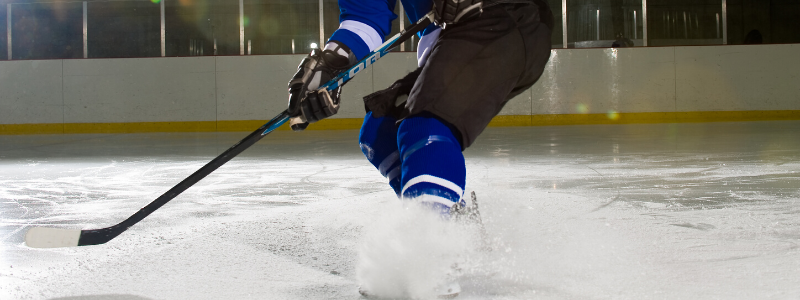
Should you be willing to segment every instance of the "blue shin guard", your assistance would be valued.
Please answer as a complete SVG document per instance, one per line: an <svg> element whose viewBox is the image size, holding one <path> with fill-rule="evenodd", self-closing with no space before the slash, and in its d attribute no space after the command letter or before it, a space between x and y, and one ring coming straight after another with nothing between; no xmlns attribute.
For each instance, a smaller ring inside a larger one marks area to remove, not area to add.
<svg viewBox="0 0 800 300"><path fill-rule="evenodd" d="M450 208L461 199L464 192L466 172L465 162L458 139L454 136L450 128L435 117L423 116L415 116L402 121L397 131L397 143L399 150L399 156L402 163L401 196L405 199L414 199L432 207L443 214L449 214Z"/></svg>
<svg viewBox="0 0 800 300"><path fill-rule="evenodd" d="M397 120L391 117L373 118L371 112L366 114L359 136L359 142L362 152L366 157L380 172L385 177L389 180L390 185L398 196L400 196L401 168L401 164L396 140L397 132Z"/></svg>
<svg viewBox="0 0 800 300"><path fill-rule="evenodd" d="M448 126L434 117L424 116L415 116L403 121L398 128L396 119L389 117L373 118L369 112L365 118L360 132L359 141L363 154L389 181L390 185L398 196L407 199L414 199L432 207L443 214L448 214L451 207L461 199L465 186L466 168L460 144Z"/></svg>

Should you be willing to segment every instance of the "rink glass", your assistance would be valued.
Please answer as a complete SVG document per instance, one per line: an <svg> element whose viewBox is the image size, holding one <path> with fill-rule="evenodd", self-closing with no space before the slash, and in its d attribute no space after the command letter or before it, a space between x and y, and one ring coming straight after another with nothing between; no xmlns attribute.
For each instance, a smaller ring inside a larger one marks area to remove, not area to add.
<svg viewBox="0 0 800 300"><path fill-rule="evenodd" d="M134 57L288 54L308 53L313 45L321 45L339 26L339 10L337 0L135 0L125 1L91 0L70 2L47 0L9 0L0 6L0 42L0 60L19 59L117 58ZM551 43L553 48L600 48L616 46L670 46L800 43L800 0L546 0L552 10L555 22ZM398 0L394 10L399 17L393 21L392 35L410 24ZM416 51L417 37L399 47L394 51Z"/></svg>

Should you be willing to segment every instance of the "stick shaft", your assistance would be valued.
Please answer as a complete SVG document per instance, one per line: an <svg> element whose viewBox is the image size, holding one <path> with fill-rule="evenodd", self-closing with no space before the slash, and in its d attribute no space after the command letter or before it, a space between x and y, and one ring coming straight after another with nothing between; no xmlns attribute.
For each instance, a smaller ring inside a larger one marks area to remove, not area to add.
<svg viewBox="0 0 800 300"><path fill-rule="evenodd" d="M169 190L128 218L120 223L110 227L92 230L82 230L78 244L80 246L102 244L114 238L158 209L223 165L251 146L278 127L285 123L289 118L288 111L285 110L270 121L259 128L215 158Z"/></svg>

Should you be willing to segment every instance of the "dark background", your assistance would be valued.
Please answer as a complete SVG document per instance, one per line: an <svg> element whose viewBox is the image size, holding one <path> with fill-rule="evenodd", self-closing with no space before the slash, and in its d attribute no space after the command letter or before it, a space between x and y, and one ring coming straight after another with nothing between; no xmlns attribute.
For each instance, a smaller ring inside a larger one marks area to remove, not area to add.
<svg viewBox="0 0 800 300"><path fill-rule="evenodd" d="M50 59L83 58L83 2L0 0L0 60L7 60L7 7L12 3L12 59ZM160 34L160 5L157 0L108 1L104 0L87 0L88 23L87 40L89 58L148 57L161 56ZM239 55L239 0L165 0L166 56ZM245 54L285 54L310 52L310 43L319 43L319 0L245 0ZM721 0L648 0L648 46L700 45L722 45L722 13ZM569 47L609 47L614 40L629 39L637 46L642 46L643 28L641 0L567 0L568 39ZM800 0L727 0L728 44L777 43L800 43ZM323 0L324 33L327 38L339 26L337 0ZM555 19L552 42L553 47L562 47L562 13L561 0L546 0L551 6ZM415 51L416 39L405 43L405 51ZM394 20L392 35L399 32L399 18ZM399 1L395 13L400 14ZM600 14L598 28L597 10Z"/></svg>

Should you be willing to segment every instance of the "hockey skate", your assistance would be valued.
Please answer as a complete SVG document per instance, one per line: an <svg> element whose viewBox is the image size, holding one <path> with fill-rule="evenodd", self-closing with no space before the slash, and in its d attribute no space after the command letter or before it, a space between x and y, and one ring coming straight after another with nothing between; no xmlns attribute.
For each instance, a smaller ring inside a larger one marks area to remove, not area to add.
<svg viewBox="0 0 800 300"><path fill-rule="evenodd" d="M485 230L479 210L476 194L473 190L470 195L471 200L469 204L463 199L451 207L450 216L454 221L462 223L470 229L474 227L478 231L480 242L479 249L483 251L490 251L491 249L486 231Z"/></svg>
<svg viewBox="0 0 800 300"><path fill-rule="evenodd" d="M471 194L471 200L469 204L463 199L452 206L450 212L451 217L456 221L464 222L471 224L482 224L481 216L478 210L478 205L476 195L474 191Z"/></svg>

